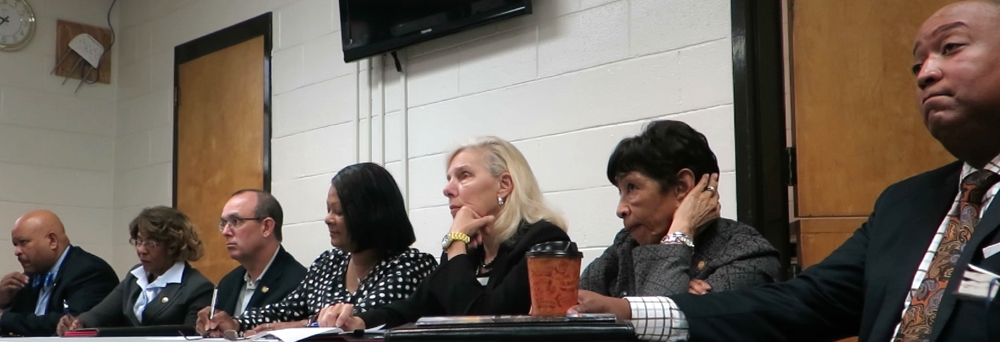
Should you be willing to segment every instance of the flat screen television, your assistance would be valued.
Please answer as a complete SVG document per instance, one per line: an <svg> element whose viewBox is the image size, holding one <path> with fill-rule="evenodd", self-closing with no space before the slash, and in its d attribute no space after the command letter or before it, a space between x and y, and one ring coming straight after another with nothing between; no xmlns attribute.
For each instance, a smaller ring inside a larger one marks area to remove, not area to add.
<svg viewBox="0 0 1000 342"><path fill-rule="evenodd" d="M531 0L339 0L342 40L345 63L364 58L397 50L401 48L489 23L531 13Z"/></svg>

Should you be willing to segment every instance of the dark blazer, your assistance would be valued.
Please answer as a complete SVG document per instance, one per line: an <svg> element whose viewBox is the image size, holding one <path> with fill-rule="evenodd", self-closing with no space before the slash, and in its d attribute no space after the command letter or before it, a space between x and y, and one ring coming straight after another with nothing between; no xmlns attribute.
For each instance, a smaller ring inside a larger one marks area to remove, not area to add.
<svg viewBox="0 0 1000 342"><path fill-rule="evenodd" d="M625 229L618 233L613 243L603 254L588 265L581 276L580 289L592 291L607 296L662 296L688 292L690 279L698 279L707 281L716 292L756 286L775 282L779 271L778 252L754 228L736 221L720 218L707 225L695 236L694 249L678 244L670 245L656 244L641 246Z"/></svg>
<svg viewBox="0 0 1000 342"><path fill-rule="evenodd" d="M84 251L81 247L71 246L55 278L51 295L48 302L46 314L38 317L34 314L40 290L29 285L18 292L13 299L11 306L0 318L0 330L5 334L25 336L54 336L58 321L64 314L64 300L72 314L78 314L89 310L114 289L118 281L117 275L109 264L99 257Z"/></svg>
<svg viewBox="0 0 1000 342"><path fill-rule="evenodd" d="M280 247L272 263L258 283L247 308L258 307L277 302L281 300L299 286L306 274L306 268L297 261L282 247ZM221 280L218 287L217 309L225 311L231 316L237 316L233 314L238 304L239 296L246 284L244 277L246 270L243 266L238 266Z"/></svg>
<svg viewBox="0 0 1000 342"><path fill-rule="evenodd" d="M703 296L681 295L671 296L689 320L691 341L828 341L859 334L859 341L885 342L891 339L902 314L904 303L919 264L957 194L962 163L956 162L889 186L880 196L868 220L841 246L822 262L809 268L796 278L787 282L767 285L754 289L709 294ZM931 341L984 341L1000 338L1000 304L995 300L989 308L989 316L983 303L957 299L953 294L968 264L975 264L993 272L1000 272L1000 254L983 259L982 247L1000 242L1000 201L994 200L986 211L961 255L943 298L932 330ZM993 320L993 324L985 325L985 319Z"/></svg>
<svg viewBox="0 0 1000 342"><path fill-rule="evenodd" d="M143 312L143 319L141 323L137 320L133 311L133 307L139 295L140 289L136 282L137 278L129 273L107 297L91 310L80 315L77 320L85 327L115 327L169 325L194 325L197 318L197 312L210 304L214 284L186 262L181 283L168 284L147 306Z"/></svg>
<svg viewBox="0 0 1000 342"><path fill-rule="evenodd" d="M539 221L532 224L522 224L515 235L502 244L493 263L487 284L483 286L477 279L476 275L481 259L481 252L477 250L448 259L444 255L440 267L420 284L413 295L404 300L394 302L380 308L357 314L369 328L384 324L390 328L414 321L424 316L461 315L502 315L527 314L531 304L527 265L525 254L535 244L550 241L569 241L568 235L560 228L546 221Z"/></svg>

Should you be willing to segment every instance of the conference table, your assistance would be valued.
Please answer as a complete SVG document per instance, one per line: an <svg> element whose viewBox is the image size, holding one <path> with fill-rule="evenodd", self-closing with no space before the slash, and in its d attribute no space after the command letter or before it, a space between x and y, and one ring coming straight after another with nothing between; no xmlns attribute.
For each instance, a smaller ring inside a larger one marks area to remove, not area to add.
<svg viewBox="0 0 1000 342"><path fill-rule="evenodd" d="M8 337L1 338L13 341L38 342L65 342L69 341L76 342L95 342L99 341L104 342L141 342L164 341L228 341L223 338L204 338L195 336L186 338L181 336L173 337L139 336L133 337ZM366 341L384 341L381 336L365 337L345 336L339 339L332 339L330 340L351 341L355 341L359 342ZM261 341L278 341L276 340L262 339ZM239 341L252 341L249 339L243 339Z"/></svg>
<svg viewBox="0 0 1000 342"><path fill-rule="evenodd" d="M559 340L592 341L634 341L636 336L631 324L626 321L618 320L612 315L595 315L575 317L554 317L510 316L457 316L425 318L426 322L411 323L384 331L344 333L331 332L323 328L292 328L267 332L290 341L374 341L378 342L449 341L505 341L522 342ZM98 336L50 337L16 337L11 339L30 342L69 341L91 342L95 341L126 342L170 341L228 341L223 338L203 338L199 336L181 336L182 331L188 334L194 334L189 326L152 326L146 327L95 328L74 331L78 333L91 333ZM279 341L273 338L245 338L240 341ZM155 336L139 336L135 335L159 335Z"/></svg>

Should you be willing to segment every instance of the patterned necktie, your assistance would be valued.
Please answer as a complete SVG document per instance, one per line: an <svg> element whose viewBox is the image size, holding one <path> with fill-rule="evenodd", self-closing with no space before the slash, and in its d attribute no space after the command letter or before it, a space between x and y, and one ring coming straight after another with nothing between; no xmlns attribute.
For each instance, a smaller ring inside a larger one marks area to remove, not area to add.
<svg viewBox="0 0 1000 342"><path fill-rule="evenodd" d="M39 288L52 286L54 281L55 275L51 273L48 273L44 275L37 275L32 278L32 287Z"/></svg>
<svg viewBox="0 0 1000 342"><path fill-rule="evenodd" d="M928 340L941 301L957 261L965 245L972 236L973 230L979 221L982 202L986 191L1000 180L1000 175L986 170L979 170L965 177L962 181L958 215L949 218L945 232L924 278L917 290L912 296L910 305L905 311L899 331L893 342L911 342Z"/></svg>

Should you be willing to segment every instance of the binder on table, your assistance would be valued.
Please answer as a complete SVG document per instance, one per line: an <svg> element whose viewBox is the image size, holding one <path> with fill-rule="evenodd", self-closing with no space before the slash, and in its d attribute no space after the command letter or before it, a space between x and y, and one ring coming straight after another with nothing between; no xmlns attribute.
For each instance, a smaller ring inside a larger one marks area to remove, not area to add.
<svg viewBox="0 0 1000 342"><path fill-rule="evenodd" d="M509 316L451 316L422 318L417 322L390 329L386 333L385 338L386 342L449 341L515 341L519 342L564 340L583 341L635 341L636 337L633 326L626 321L618 320L612 315L587 315L544 317L519 315Z"/></svg>
<svg viewBox="0 0 1000 342"><path fill-rule="evenodd" d="M185 325L162 325L158 326L119 327L89 328L65 331L65 337L107 337L148 336L199 336L193 326Z"/></svg>

